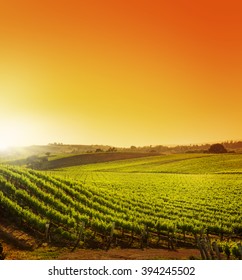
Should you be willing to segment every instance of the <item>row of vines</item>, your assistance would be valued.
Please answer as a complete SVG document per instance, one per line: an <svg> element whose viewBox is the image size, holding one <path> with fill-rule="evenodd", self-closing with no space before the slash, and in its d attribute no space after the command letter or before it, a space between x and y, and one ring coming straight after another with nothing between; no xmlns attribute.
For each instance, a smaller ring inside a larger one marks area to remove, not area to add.
<svg viewBox="0 0 242 280"><path fill-rule="evenodd" d="M202 192L195 198L193 187L184 188L184 177L176 178L177 189L173 192L173 198L167 190L174 187L174 181L167 177L162 176L162 181L149 177L141 182L135 175L127 177L101 172L87 173L79 181L23 168L0 165L0 209L11 218L43 235L46 233L46 225L51 222L53 234L74 243L80 236L80 232L85 235L90 235L94 238L99 234L108 240L112 237L130 236L130 245L135 238L139 237L142 243L153 242L158 245L161 240L165 238L172 248L175 242L186 241L195 237L203 232L218 237L222 240L225 237L240 240L242 235L242 217L241 212L242 206L240 201L235 208L236 200L224 207L220 205L218 200L204 197ZM238 196L239 189L234 187L234 197ZM193 184L202 183L196 177ZM225 193L223 202L228 201ZM180 195L175 196L177 190Z"/></svg>

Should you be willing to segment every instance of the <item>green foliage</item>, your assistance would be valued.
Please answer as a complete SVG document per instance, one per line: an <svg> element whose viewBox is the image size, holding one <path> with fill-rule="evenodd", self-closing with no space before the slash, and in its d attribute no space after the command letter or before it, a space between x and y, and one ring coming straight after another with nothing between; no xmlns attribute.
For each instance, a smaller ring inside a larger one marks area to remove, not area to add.
<svg viewBox="0 0 242 280"><path fill-rule="evenodd" d="M219 173L232 174L242 174L242 154L170 154L172 155L167 155L147 157L133 159L112 161L112 162L99 163L93 164L81 165L73 167L64 168L57 172L57 174L64 174L73 178L75 177L79 178L81 174L85 175L88 172L100 171L116 173L151 173L194 174L215 174Z"/></svg>
<svg viewBox="0 0 242 280"><path fill-rule="evenodd" d="M55 234L65 239L72 240L76 238L77 230L84 221L87 232L92 230L108 236L112 230L112 225L115 221L115 230L123 230L140 235L147 227L151 232L197 235L203 228L207 233L219 236L225 234L229 235L233 234L241 238L242 210L242 188L242 175L233 171L241 169L242 155L204 155L188 154L183 155L156 156L151 158L136 159L71 168L67 168L61 171L51 172L36 171L23 168L4 165L0 165L0 201L2 209L11 216L21 220L26 224L44 234L46 222L50 220L55 226ZM237 250L226 247L225 251L228 257L229 252L235 256Z"/></svg>
<svg viewBox="0 0 242 280"><path fill-rule="evenodd" d="M241 259L242 257L239 250L237 243L236 245L232 246L232 251L231 249L233 256L237 259Z"/></svg>

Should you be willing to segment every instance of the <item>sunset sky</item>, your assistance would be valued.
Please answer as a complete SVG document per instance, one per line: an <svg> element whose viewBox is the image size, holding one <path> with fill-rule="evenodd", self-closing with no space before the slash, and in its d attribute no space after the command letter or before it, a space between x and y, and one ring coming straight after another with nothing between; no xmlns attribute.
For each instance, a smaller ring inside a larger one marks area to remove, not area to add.
<svg viewBox="0 0 242 280"><path fill-rule="evenodd" d="M171 1L153 0L90 0L86 1L78 0L0 1L0 147L15 145L47 144L51 142L62 142L66 144L104 144L116 146L171 144L190 144L242 139L242 1L204 0L175 0Z"/></svg>

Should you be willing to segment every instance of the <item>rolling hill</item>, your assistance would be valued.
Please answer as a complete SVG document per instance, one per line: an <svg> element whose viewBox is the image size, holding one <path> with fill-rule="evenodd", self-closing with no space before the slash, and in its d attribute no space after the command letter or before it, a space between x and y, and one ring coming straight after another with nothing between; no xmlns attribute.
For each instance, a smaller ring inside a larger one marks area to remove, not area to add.
<svg viewBox="0 0 242 280"><path fill-rule="evenodd" d="M43 242L49 242L63 246L77 246L107 249L111 246L120 246L133 247L148 246L161 247L168 246L197 247L197 237L203 232L210 236L225 241L231 239L241 241L242 235L242 204L241 200L242 192L242 176L241 171L242 155L231 154L221 155L194 154L160 155L127 159L127 154L123 155L124 159L114 154L109 155L100 153L92 157L71 157L53 161L55 169L43 171L37 171L22 167L0 164L0 208L1 216L14 226ZM71 167L61 168L64 162L68 167L70 159L75 159ZM226 243L231 249L235 246Z"/></svg>

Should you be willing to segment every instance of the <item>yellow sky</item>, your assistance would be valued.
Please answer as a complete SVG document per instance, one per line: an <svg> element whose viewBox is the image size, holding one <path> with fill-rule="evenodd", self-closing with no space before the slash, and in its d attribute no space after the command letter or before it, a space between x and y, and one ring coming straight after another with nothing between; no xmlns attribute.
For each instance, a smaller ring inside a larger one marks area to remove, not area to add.
<svg viewBox="0 0 242 280"><path fill-rule="evenodd" d="M49 1L34 2L25 0L20 4L16 1L5 1L0 7L0 146L15 145L47 144L51 142L62 142L68 144L105 144L117 146L203 143L242 138L241 128L242 118L241 108L242 100L242 35L241 7L236 0L231 2L215 1L218 5L211 6L210 1L186 1L183 6L177 1L170 5L165 1L122 1L122 3L110 1L91 1L85 4L78 1Z"/></svg>

